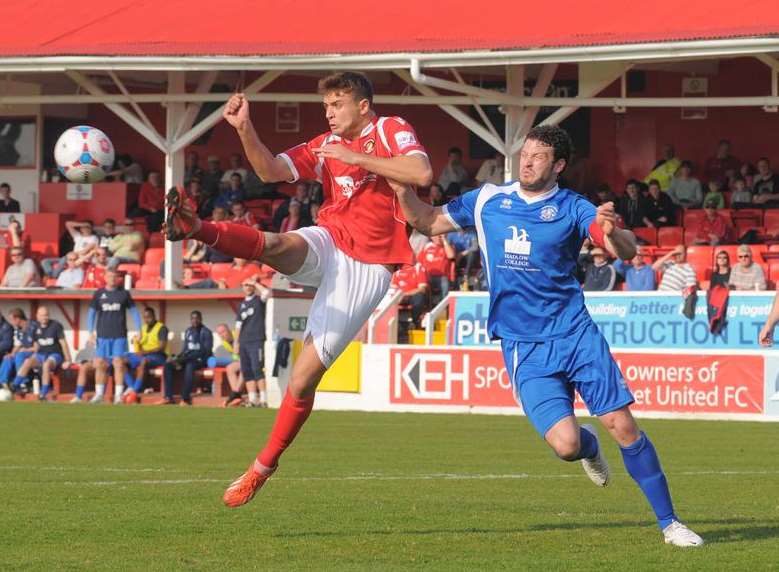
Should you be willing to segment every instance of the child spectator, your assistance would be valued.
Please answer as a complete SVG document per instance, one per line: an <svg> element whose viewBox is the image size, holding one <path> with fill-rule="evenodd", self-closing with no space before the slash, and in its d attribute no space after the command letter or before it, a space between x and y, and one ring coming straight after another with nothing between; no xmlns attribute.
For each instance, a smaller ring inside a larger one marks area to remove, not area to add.
<svg viewBox="0 0 779 572"><path fill-rule="evenodd" d="M254 228L260 229L260 226L257 222L253 214L249 211L242 202L234 202L231 206L232 218L230 222L237 224Z"/></svg>
<svg viewBox="0 0 779 572"><path fill-rule="evenodd" d="M713 179L708 182L708 191L704 197L703 204L705 205L711 203L712 201L716 204L715 208L720 209L725 208L725 198L722 192L722 182L717 179Z"/></svg>
<svg viewBox="0 0 779 572"><path fill-rule="evenodd" d="M746 185L746 181L741 175L737 175L734 179L732 184L731 207L735 209L744 208L748 208L752 206L752 192Z"/></svg>

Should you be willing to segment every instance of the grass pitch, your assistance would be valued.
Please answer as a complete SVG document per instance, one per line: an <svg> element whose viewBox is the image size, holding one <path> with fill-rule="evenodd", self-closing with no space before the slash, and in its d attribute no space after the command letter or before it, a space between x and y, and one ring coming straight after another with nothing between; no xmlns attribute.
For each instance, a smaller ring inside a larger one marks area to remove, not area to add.
<svg viewBox="0 0 779 572"><path fill-rule="evenodd" d="M623 469L617 448L608 440L605 451L615 473L608 489L596 489L577 465L556 461L523 417L315 412L273 478L250 505L234 511L223 507L220 499L225 486L247 467L272 424L275 411L55 405L4 403L0 405L0 477L3 483L0 516L0 570L249 570L601 570L758 570L779 568L779 425L735 422L645 421L641 424L655 442L669 478L679 514L709 542L704 548L683 550L664 545L647 504Z"/></svg>

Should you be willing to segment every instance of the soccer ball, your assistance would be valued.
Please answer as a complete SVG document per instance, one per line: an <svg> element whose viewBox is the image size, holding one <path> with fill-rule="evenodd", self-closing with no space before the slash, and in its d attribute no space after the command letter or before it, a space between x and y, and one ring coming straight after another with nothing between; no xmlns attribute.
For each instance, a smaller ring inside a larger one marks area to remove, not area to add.
<svg viewBox="0 0 779 572"><path fill-rule="evenodd" d="M5 402L14 400L13 399L13 394L8 388L4 387L3 387L1 388L0 389L0 402Z"/></svg>
<svg viewBox="0 0 779 572"><path fill-rule="evenodd" d="M76 126L68 129L60 136L55 145L54 152L55 160L61 173L69 180L75 183L89 184L101 181L112 168L115 154L113 145L109 138L99 129L89 126Z"/></svg>

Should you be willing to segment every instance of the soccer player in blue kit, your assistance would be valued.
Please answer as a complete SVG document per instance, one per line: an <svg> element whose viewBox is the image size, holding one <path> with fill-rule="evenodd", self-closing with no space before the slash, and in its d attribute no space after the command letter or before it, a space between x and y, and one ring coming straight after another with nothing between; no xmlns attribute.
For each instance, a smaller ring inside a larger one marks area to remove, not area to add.
<svg viewBox="0 0 779 572"><path fill-rule="evenodd" d="M597 416L620 447L625 467L650 502L666 543L685 547L702 545L704 540L676 518L667 482L654 447L646 434L640 431L628 407L634 401L607 343L587 311L582 290L575 277L576 262L583 241L588 238L621 259L631 259L636 251L633 233L618 228L612 202L597 208L580 194L558 187L557 180L571 158L572 143L568 134L559 127L539 126L529 132L520 153L520 180L503 185L486 184L438 208L421 201L411 187L392 185L409 223L421 233L432 236L475 226L490 296L488 331L492 339L500 339L505 362L515 393L533 426L563 461L581 460L587 476L598 486L607 486L610 472L593 426L578 424L574 415L574 389L579 393L592 415Z"/></svg>

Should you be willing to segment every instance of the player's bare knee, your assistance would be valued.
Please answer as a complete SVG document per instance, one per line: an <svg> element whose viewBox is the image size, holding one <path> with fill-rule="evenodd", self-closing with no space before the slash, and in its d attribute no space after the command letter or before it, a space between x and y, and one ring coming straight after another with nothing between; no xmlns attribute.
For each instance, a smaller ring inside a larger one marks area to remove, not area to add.
<svg viewBox="0 0 779 572"><path fill-rule="evenodd" d="M577 459L581 445L578 435L574 434L567 434L563 435L556 435L550 438L548 436L547 441L559 458L566 461L572 461Z"/></svg>

